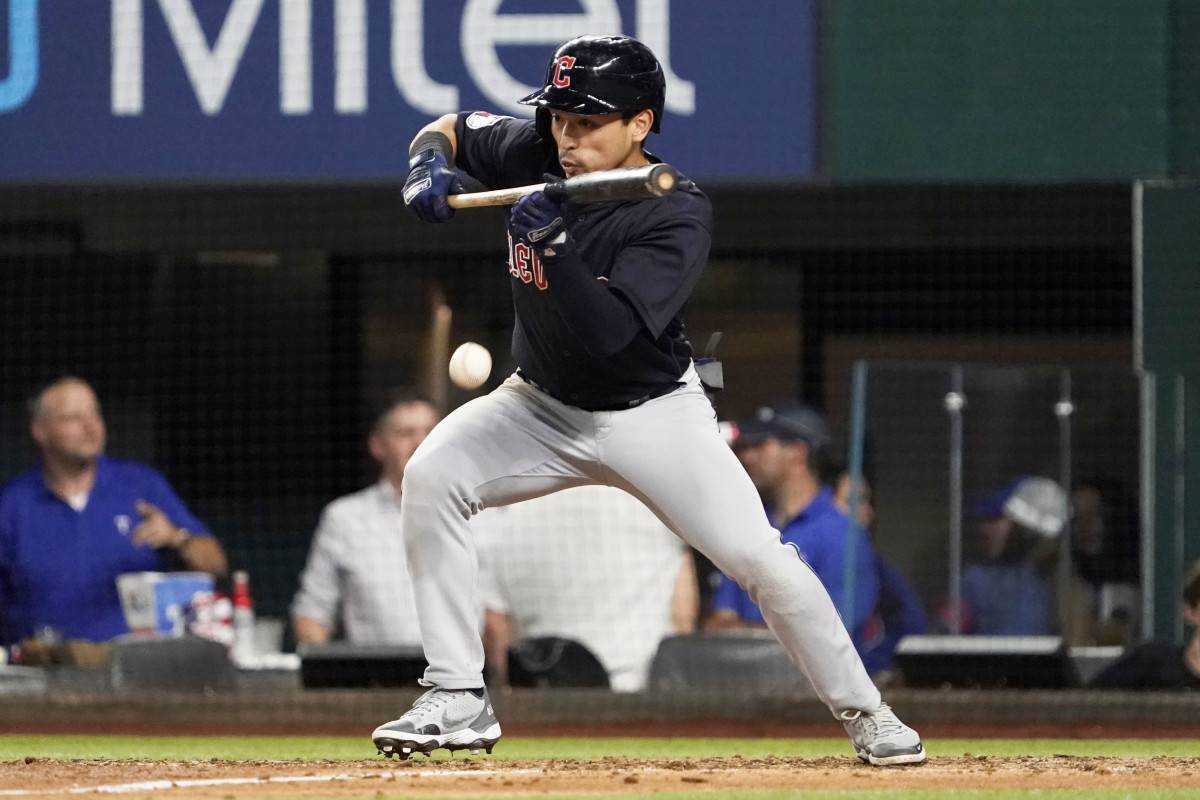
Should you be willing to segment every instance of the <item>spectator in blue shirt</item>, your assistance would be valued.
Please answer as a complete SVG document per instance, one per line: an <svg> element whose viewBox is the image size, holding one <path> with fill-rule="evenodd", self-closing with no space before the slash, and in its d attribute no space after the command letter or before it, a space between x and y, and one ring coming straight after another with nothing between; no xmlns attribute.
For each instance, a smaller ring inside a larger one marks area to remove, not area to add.
<svg viewBox="0 0 1200 800"><path fill-rule="evenodd" d="M964 569L961 581L960 629L963 634L1026 636L1054 634L1059 629L1054 612L1050 577L1054 569L1058 550L1057 540L1069 517L1069 504L1065 491L1049 478L1030 476L1016 479L992 495L974 502L972 510L977 518L977 557ZM942 617L950 616L947 608Z"/></svg>
<svg viewBox="0 0 1200 800"><path fill-rule="evenodd" d="M106 430L97 398L88 382L67 376L46 387L30 402L30 432L40 453L40 465L13 479L0 492L0 612L3 616L5 645L37 637L48 629L63 639L105 641L128 631L116 587L116 575L128 572L186 569L224 576L228 565L221 545L180 500L162 475L144 465L105 457Z"/></svg>
<svg viewBox="0 0 1200 800"><path fill-rule="evenodd" d="M894 651L903 636L924 634L928 628L922 602L902 570L877 552L875 566L879 589L876 605L862 642L858 647L865 667L878 686L890 682L895 676L893 671ZM839 469L833 472L834 502L845 513L852 516L870 536L875 517L872 485L861 475L854 483L848 471Z"/></svg>
<svg viewBox="0 0 1200 800"><path fill-rule="evenodd" d="M753 417L738 424L734 446L748 473L762 495L771 524L781 531L781 540L792 545L821 580L837 608L845 614L845 562L849 537L854 537L854 582L852 619L843 619L861 655L878 592L875 556L865 531L835 506L831 489L820 482L822 462L832 438L827 421L820 412L795 400L786 399L758 409ZM710 630L765 626L761 611L745 590L722 574L713 597L713 612L703 627Z"/></svg>

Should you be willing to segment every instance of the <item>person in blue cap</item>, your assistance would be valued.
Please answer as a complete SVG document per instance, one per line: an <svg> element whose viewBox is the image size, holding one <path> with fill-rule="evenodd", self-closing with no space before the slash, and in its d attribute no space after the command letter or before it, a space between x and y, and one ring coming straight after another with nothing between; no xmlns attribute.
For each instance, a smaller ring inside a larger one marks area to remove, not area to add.
<svg viewBox="0 0 1200 800"><path fill-rule="evenodd" d="M763 499L770 523L780 531L782 541L792 546L818 577L836 605L861 657L869 636L868 627L879 594L874 552L866 532L837 506L832 489L821 481L822 469L833 436L823 413L791 397L759 408L751 417L738 423L734 448ZM708 630L765 627L763 615L748 592L722 573L713 597L713 612L704 625ZM845 619L847 587L844 564L853 541L854 572L853 599L850 619Z"/></svg>
<svg viewBox="0 0 1200 800"><path fill-rule="evenodd" d="M1011 482L999 491L974 503L971 510L977 518L977 559L964 570L961 582L961 633L986 635L1050 635L1058 628L1054 615L1050 578L1057 551L1057 539L1070 516L1066 492L1055 482L1045 477L1022 477Z"/></svg>

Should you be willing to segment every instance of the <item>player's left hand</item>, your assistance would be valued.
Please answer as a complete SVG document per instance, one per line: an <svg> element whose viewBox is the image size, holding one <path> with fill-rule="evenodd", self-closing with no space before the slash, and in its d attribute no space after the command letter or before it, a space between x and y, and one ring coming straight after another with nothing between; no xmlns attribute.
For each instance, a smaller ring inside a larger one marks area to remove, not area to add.
<svg viewBox="0 0 1200 800"><path fill-rule="evenodd" d="M565 239L566 233L563 209L559 202L550 198L542 191L536 191L519 199L511 210L511 221L514 233L520 239L542 254L550 244L561 244Z"/></svg>

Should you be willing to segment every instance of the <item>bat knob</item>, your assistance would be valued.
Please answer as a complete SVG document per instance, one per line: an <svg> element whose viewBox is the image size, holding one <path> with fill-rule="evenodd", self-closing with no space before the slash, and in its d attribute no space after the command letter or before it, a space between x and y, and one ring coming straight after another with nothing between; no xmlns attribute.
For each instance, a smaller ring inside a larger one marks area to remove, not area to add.
<svg viewBox="0 0 1200 800"><path fill-rule="evenodd" d="M674 169L668 165L664 164L657 164L650 179L661 195L668 193L675 188L677 181L677 175Z"/></svg>

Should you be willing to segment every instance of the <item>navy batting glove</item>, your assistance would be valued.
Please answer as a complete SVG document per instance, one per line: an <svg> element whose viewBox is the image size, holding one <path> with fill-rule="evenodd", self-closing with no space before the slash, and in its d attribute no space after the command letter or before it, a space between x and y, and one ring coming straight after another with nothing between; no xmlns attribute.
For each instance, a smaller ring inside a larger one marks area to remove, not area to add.
<svg viewBox="0 0 1200 800"><path fill-rule="evenodd" d="M536 191L519 199L512 209L510 218L514 234L540 253L551 255L545 252L548 246L552 244L556 245L565 240L566 232L562 207L559 202L550 198L542 191Z"/></svg>
<svg viewBox="0 0 1200 800"><path fill-rule="evenodd" d="M403 188L403 197L406 207L422 221L433 223L448 222L456 211L447 202L448 195L463 192L463 184L460 176L449 167L444 154L430 147L419 152L409 161L409 173Z"/></svg>

